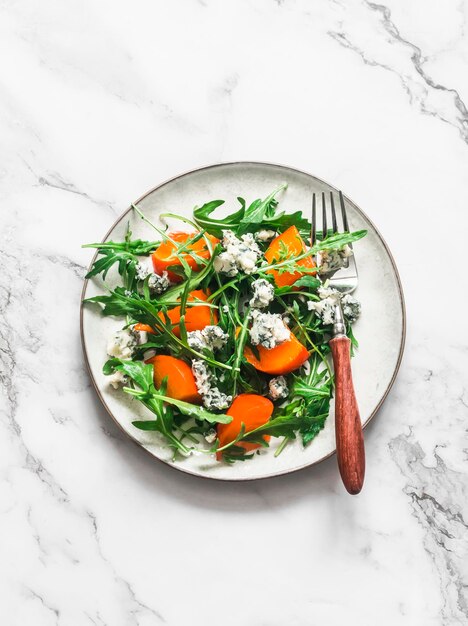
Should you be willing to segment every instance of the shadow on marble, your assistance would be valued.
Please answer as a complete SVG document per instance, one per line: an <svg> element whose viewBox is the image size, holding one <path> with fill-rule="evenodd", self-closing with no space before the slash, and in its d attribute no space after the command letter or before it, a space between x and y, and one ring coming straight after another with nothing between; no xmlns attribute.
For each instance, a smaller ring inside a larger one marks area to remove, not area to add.
<svg viewBox="0 0 468 626"><path fill-rule="evenodd" d="M135 480L140 481L149 492L159 493L163 491L166 498L185 501L195 506L201 506L217 511L232 511L240 513L263 509L267 506L285 506L308 497L312 500L321 499L331 493L337 496L347 496L340 480L335 455L315 466L286 475L258 480L233 483L200 478L179 471L152 457L125 435L111 419L95 396L93 402L96 417L104 434L112 440L114 451L121 456L121 463L128 466L128 470L135 475ZM374 423L366 428L368 440L373 429Z"/></svg>

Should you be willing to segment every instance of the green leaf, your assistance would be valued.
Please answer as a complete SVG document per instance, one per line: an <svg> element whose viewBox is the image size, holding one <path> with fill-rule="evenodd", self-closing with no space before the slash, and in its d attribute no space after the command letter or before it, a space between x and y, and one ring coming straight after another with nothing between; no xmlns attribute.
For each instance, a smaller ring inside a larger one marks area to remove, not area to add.
<svg viewBox="0 0 468 626"><path fill-rule="evenodd" d="M314 290L321 286L321 281L315 277L306 275L300 278L291 286L294 287L307 287Z"/></svg>
<svg viewBox="0 0 468 626"><path fill-rule="evenodd" d="M204 420L212 424L217 423L227 424L231 422L233 418L225 414L216 414L209 411L198 405L196 405L164 396L159 396L159 398L165 402L168 402L179 409L181 413L190 417L193 417L200 420Z"/></svg>
<svg viewBox="0 0 468 626"><path fill-rule="evenodd" d="M346 333L351 342L351 357L354 357L355 353L359 346L359 344L353 332L352 325L348 323L347 326L347 331Z"/></svg>
<svg viewBox="0 0 468 626"><path fill-rule="evenodd" d="M162 334L157 336L153 335L150 335L148 341L142 344L139 344L135 349L140 358L147 351L152 349L159 350L167 346L167 337Z"/></svg>
<svg viewBox="0 0 468 626"><path fill-rule="evenodd" d="M190 292L198 288L202 281L212 274L213 261L217 251L221 249L221 247L217 246L208 264L199 272L192 275L188 280L188 288L186 282L180 283L170 288L158 297L157 303L160 304L177 300L181 295L185 288Z"/></svg>
<svg viewBox="0 0 468 626"><path fill-rule="evenodd" d="M135 267L138 261L138 256L148 255L155 249L159 242L150 242L139 239L131 241L131 232L128 228L124 242L107 241L107 242L84 244L82 248L97 248L98 254L102 256L95 261L90 271L87 273L86 278L91 278L99 274L105 279L109 270L113 265L118 264L118 271L123 277L127 271L132 275L126 278L130 279L129 284L132 284L135 272Z"/></svg>
<svg viewBox="0 0 468 626"><path fill-rule="evenodd" d="M148 431L159 431L160 429L160 422L157 420L145 420L141 421L137 420L132 422L133 425L137 428L141 430Z"/></svg>
<svg viewBox="0 0 468 626"><path fill-rule="evenodd" d="M310 223L303 215L301 211L299 211L292 213L281 212L271 217L266 217L262 225L264 228L269 229L278 230L282 232L291 226L296 226L301 233L302 234L310 234Z"/></svg>
<svg viewBox="0 0 468 626"><path fill-rule="evenodd" d="M368 230L361 230L357 231L344 233L337 233L327 237L327 238L314 244L312 248L313 252L324 250L338 250L366 236Z"/></svg>
<svg viewBox="0 0 468 626"><path fill-rule="evenodd" d="M328 384L326 384L314 386L308 383L308 381L303 378L298 376L299 377L295 377L295 381L293 385L291 390L294 395L302 397L309 400L313 399L316 400L320 397L321 398L325 397L326 398L330 397L331 390L331 386Z"/></svg>
<svg viewBox="0 0 468 626"><path fill-rule="evenodd" d="M116 370L122 371L126 375L142 390L143 394L141 397L130 390L131 394L138 398L146 401L150 399L159 402L165 402L179 409L182 414L212 423L222 423L226 424L232 422L232 417L225 414L216 414L211 412L200 406L166 396L164 387L158 390L155 389L153 382L153 366L140 361L123 360L116 358L107 361L104 366L103 371L106 376Z"/></svg>
<svg viewBox="0 0 468 626"><path fill-rule="evenodd" d="M224 200L215 200L205 204L201 207L195 208L193 213L195 222L209 233L219 238L222 237L222 229L231 229L233 230L237 228L245 212L245 206L241 204L241 208L223 219L215 219L211 217L211 214L215 209L224 204Z"/></svg>
<svg viewBox="0 0 468 626"><path fill-rule="evenodd" d="M302 437L303 445L305 446L309 444L319 433L324 427L328 413L317 418L311 418L308 425L303 425L300 430Z"/></svg>
<svg viewBox="0 0 468 626"><path fill-rule="evenodd" d="M271 264L260 267L259 272L263 273L270 269L274 269L280 273L299 271L302 273L308 272L313 273L317 271L315 267L305 267L298 264L299 261L312 256L321 250L326 250L341 249L346 245L354 242L364 237L368 232L364 230L348 233L338 233L333 235L322 241L317 242L312 247L296 256L292 256L282 261L276 261Z"/></svg>
<svg viewBox="0 0 468 626"><path fill-rule="evenodd" d="M148 255L158 246L160 242L150 242L139 239L131 241L132 240L127 240L127 234L126 237L126 241L122 242L109 241L97 243L84 244L81 248L97 248L99 251L104 250L109 250L113 252L123 251L132 253L133 255L142 256Z"/></svg>
<svg viewBox="0 0 468 626"><path fill-rule="evenodd" d="M87 303L96 303L103 304L102 314L106 316L122 316L131 315L135 308L132 303L128 302L128 298L126 298L125 293L126 290L121 287L118 287L108 295L102 296L96 296L83 300Z"/></svg>
<svg viewBox="0 0 468 626"><path fill-rule="evenodd" d="M256 200L246 209L245 214L241 219L241 223L254 224L258 224L262 223L266 216L270 216L273 214L277 204L275 197L278 193L287 187L287 183L283 183L272 192L263 200Z"/></svg>
<svg viewBox="0 0 468 626"><path fill-rule="evenodd" d="M293 438L296 436L296 432L300 427L302 423L302 416L291 412L276 416L270 420L270 421L245 435L242 441L249 441L253 440L260 435L270 435L275 437L286 436ZM294 406L298 406L297 401Z"/></svg>
<svg viewBox="0 0 468 626"><path fill-rule="evenodd" d="M117 263L119 265L118 269L120 274L122 275L128 263L132 263L136 265L137 261L133 254L123 251L115 251L104 249L98 253L103 256L95 261L90 271L86 274L85 278L91 278L99 274L102 274L104 280L106 278L107 274L113 265Z"/></svg>
<svg viewBox="0 0 468 626"><path fill-rule="evenodd" d="M194 219L198 226L202 227L211 234L218 237L222 237L222 230L232 230L239 235L256 229L254 228L263 224L265 228L278 228L282 225L286 227L294 222L304 227L304 222L301 213L297 213L292 216L287 216L283 213L275 215L277 203L275 196L288 185L284 182L264 199L258 199L254 201L246 209L244 199L239 197L241 208L235 212L222 219L214 219L211 215L215 209L225 202L221 200L215 200L207 203L201 207L194 209ZM307 219L305 224L308 225Z"/></svg>
<svg viewBox="0 0 468 626"><path fill-rule="evenodd" d="M153 385L153 366L150 364L146 364L142 361L120 360L122 359L114 358L106 362L103 367L103 372L106 376L117 370L121 371L131 379L146 393L148 393Z"/></svg>

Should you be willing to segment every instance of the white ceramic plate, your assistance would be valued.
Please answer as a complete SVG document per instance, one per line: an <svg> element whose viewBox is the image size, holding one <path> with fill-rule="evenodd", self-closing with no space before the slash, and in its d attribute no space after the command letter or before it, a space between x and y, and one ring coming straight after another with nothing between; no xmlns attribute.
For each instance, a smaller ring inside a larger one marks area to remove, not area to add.
<svg viewBox="0 0 468 626"><path fill-rule="evenodd" d="M346 198L351 230L367 229L369 234L355 245L360 280L356 295L362 304L362 315L353 329L361 345L352 365L356 392L360 407L362 423L366 425L378 410L392 386L401 360L405 336L405 316L402 290L395 263L383 239L367 216L350 200ZM156 458L182 471L204 477L225 480L250 480L288 473L320 462L335 452L334 419L333 408L322 432L305 449L299 441L289 444L278 457L274 457L275 443L252 460L228 466L202 453L172 462L169 450L155 433L140 431L131 424L134 419L148 419L152 414L125 394L110 387L101 369L106 357L107 338L112 331L122 326L122 320L103 317L97 306L86 304L81 309L81 332L85 359L98 395L110 415L131 438ZM225 199L226 203L218 211L231 212L239 195L248 201L268 195L280 182L286 181L289 188L279 197L280 208L291 212L302 209L306 215L310 207L312 193L336 189L311 175L292 168L272 164L241 162L210 166L181 175L158 186L138 200L138 206L152 221L157 222L159 213L169 211L190 217L194 206L213 199ZM111 228L103 240L122 240L128 221L135 238L152 239L151 229L128 208ZM100 278L84 282L83 299L104 292ZM117 275L109 273L106 282L111 285L117 280ZM88 238L96 240L97 233L90 232Z"/></svg>

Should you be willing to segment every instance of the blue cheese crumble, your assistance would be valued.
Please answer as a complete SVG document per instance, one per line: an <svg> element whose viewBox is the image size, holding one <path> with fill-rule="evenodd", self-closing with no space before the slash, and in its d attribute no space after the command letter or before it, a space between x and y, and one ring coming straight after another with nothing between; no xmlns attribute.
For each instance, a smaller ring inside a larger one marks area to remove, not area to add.
<svg viewBox="0 0 468 626"><path fill-rule="evenodd" d="M255 240L253 235L249 233L242 235L240 239L230 230L223 230L223 236L222 245L224 249L214 260L214 268L216 272L225 274L230 277L237 275L240 270L250 275L254 270L261 252Z"/></svg>
<svg viewBox="0 0 468 626"><path fill-rule="evenodd" d="M249 332L250 336L250 340L253 345L260 345L268 349L271 349L289 340L290 340L290 331L285 325L280 314L262 313L258 309L254 309L251 313L251 317L253 321L251 328Z"/></svg>
<svg viewBox="0 0 468 626"><path fill-rule="evenodd" d="M284 376L277 376L279 377L272 378L269 382L269 395L272 400L277 400L282 399L287 397L289 392L286 379Z"/></svg>
<svg viewBox="0 0 468 626"><path fill-rule="evenodd" d="M343 314L346 320L350 323L354 323L358 318L361 312L361 305L359 301L350 294L347 294L343 296L341 301L342 305Z"/></svg>
<svg viewBox="0 0 468 626"><path fill-rule="evenodd" d="M135 275L138 280L144 280L148 277L147 276L151 274L151 269L143 262L141 261L136 264L135 269Z"/></svg>
<svg viewBox="0 0 468 626"><path fill-rule="evenodd" d="M156 273L152 273L148 281L148 285L151 295L159 295L168 289L171 284L166 271L162 271L164 272L160 275Z"/></svg>
<svg viewBox="0 0 468 626"><path fill-rule="evenodd" d="M148 285L151 295L159 295L168 289L171 283L168 277L168 274L165 270L161 275L153 272L146 264L140 261L135 267L136 275L135 273L137 279L142 281L149 277L148 281Z"/></svg>
<svg viewBox="0 0 468 626"><path fill-rule="evenodd" d="M257 241L264 242L270 241L272 239L277 235L276 231L272 230L270 230L262 229L255 234L255 238Z"/></svg>
<svg viewBox="0 0 468 626"><path fill-rule="evenodd" d="M107 344L107 354L112 357L123 359L130 359L133 355L135 349L138 344L138 333L132 329L123 329L125 330L120 330L112 334Z"/></svg>
<svg viewBox="0 0 468 626"><path fill-rule="evenodd" d="M107 345L107 354L111 357L127 360L132 358L138 345L145 343L147 339L147 332L136 331L132 327L114 332L109 339ZM122 384L128 383L128 377L122 372L117 369L114 373L106 377L109 384L116 389Z"/></svg>
<svg viewBox="0 0 468 626"><path fill-rule="evenodd" d="M211 444L215 442L217 438L217 433L215 429L210 429L205 435L204 437L207 442L207 443Z"/></svg>
<svg viewBox="0 0 468 626"><path fill-rule="evenodd" d="M187 333L187 339L189 346L195 350L200 351L204 349L215 350L221 349L226 343L229 337L218 325L208 325L202 330L191 331Z"/></svg>
<svg viewBox="0 0 468 626"><path fill-rule="evenodd" d="M265 279L260 279L254 280L251 284L253 295L249 303L251 307L256 308L262 308L266 307L273 301L274 297L274 286Z"/></svg>
<svg viewBox="0 0 468 626"><path fill-rule="evenodd" d="M125 385L128 381L128 376L127 376L122 372L118 370L117 370L112 374L108 376L107 375L107 380L110 385L115 389L119 388L120 385Z"/></svg>
<svg viewBox="0 0 468 626"><path fill-rule="evenodd" d="M333 272L343 267L347 266L347 259L354 253L348 244L338 250L324 250L317 252L316 259L321 274L325 274Z"/></svg>
<svg viewBox="0 0 468 626"><path fill-rule="evenodd" d="M347 322L351 324L355 322L359 316L361 311L361 304L352 295L348 294L343 296L336 290L332 288L322 286L318 288L319 301L314 301L308 300L307 305L309 310L314 311L317 317L321 318L324 324L330 325L334 323L335 319L335 306L341 301L343 314Z"/></svg>
<svg viewBox="0 0 468 626"><path fill-rule="evenodd" d="M112 334L107 343L107 354L112 357L119 358L125 360L132 358L136 347L139 343L139 333L131 328L120 330ZM128 383L128 377L122 372L117 370L112 374L107 377L107 382L116 390L120 385Z"/></svg>
<svg viewBox="0 0 468 626"><path fill-rule="evenodd" d="M209 410L223 410L228 408L232 402L232 396L224 394L214 384L214 377L203 360L196 359L192 361L192 371L194 375L197 389L203 401L204 406Z"/></svg>

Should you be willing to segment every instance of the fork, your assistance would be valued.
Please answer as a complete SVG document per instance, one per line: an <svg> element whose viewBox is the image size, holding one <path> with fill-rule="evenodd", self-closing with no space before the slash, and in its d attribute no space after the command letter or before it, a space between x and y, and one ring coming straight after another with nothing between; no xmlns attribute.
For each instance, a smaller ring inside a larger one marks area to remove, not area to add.
<svg viewBox="0 0 468 626"><path fill-rule="evenodd" d="M332 354L335 376L335 427L337 456L340 473L345 487L350 494L358 494L363 486L365 470L365 453L361 421L352 378L350 351L351 343L347 336L341 301L337 302L334 312L333 336L329 342ZM358 285L358 275L355 257L353 252L348 258L345 266L321 275L328 280L329 286L343 295L352 293ZM330 191L331 221L331 229L334 234L339 232L334 196ZM311 244L315 243L317 230L316 209L316 196L314 192L312 200L312 213ZM350 232L343 195L339 190L339 198L343 228L343 232ZM325 193L322 192L322 237L327 236L327 205Z"/></svg>

